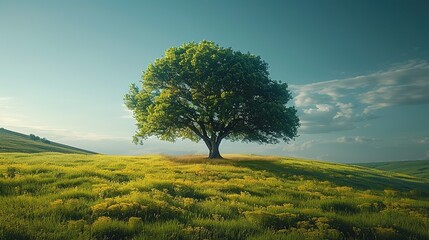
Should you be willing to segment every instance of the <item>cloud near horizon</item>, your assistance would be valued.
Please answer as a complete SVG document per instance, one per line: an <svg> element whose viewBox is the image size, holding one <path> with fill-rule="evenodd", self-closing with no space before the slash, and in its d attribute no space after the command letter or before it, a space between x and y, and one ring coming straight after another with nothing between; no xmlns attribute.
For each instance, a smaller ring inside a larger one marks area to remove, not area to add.
<svg viewBox="0 0 429 240"><path fill-rule="evenodd" d="M294 101L299 113L301 121L301 133L325 133L339 131L350 130L359 127L361 123L379 117L375 114L379 109L396 106L407 105L425 104L429 103L429 63L425 61L410 61L410 62L393 67L385 71L378 72L364 76L338 80L334 80L303 85L290 85L291 89L295 96Z"/></svg>

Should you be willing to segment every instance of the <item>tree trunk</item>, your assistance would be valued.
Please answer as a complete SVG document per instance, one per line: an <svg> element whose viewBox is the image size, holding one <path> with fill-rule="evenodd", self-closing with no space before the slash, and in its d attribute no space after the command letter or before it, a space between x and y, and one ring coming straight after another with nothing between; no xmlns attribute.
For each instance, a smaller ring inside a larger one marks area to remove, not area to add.
<svg viewBox="0 0 429 240"><path fill-rule="evenodd" d="M209 150L209 154L208 158L211 159L216 159L216 158L218 159L223 157L220 155L219 148L220 142L216 141L216 142L211 143L209 147L208 145Z"/></svg>

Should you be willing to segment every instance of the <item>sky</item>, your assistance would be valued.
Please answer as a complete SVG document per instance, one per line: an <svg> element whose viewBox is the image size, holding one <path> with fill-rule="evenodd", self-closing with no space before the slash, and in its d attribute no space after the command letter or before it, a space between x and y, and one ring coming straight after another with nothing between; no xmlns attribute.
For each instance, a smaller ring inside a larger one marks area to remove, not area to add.
<svg viewBox="0 0 429 240"><path fill-rule="evenodd" d="M429 1L403 0L369 1L335 0L319 1L219 1L195 0L173 1L12 1L0 0L0 127L28 134L32 133L51 140L102 153L134 155L158 153L169 154L207 154L205 144L179 140L173 144L150 137L143 145L133 145L132 140L136 127L132 114L124 107L123 98L131 83L139 83L142 71L154 60L163 56L165 49L193 41L210 40L222 46L258 55L268 63L271 78L288 83L294 97L290 104L296 106L301 122L298 138L287 144L263 145L224 141L221 145L221 153L241 153L289 156L347 163L429 159L429 13Z"/></svg>

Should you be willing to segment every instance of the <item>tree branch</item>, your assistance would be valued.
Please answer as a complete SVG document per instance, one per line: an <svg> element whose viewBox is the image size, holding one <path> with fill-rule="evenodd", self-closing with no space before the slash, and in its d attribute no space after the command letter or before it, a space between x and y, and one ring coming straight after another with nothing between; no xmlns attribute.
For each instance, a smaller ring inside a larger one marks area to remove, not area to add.
<svg viewBox="0 0 429 240"><path fill-rule="evenodd" d="M204 135L204 134L200 132L198 128L192 124L191 123L188 127L198 136L204 141L207 146L207 147L211 148L211 144L210 140L207 135Z"/></svg>
<svg viewBox="0 0 429 240"><path fill-rule="evenodd" d="M224 129L220 132L219 137L219 138L223 139L224 138L229 134L231 133L231 132L239 122L243 120L244 119L239 118L235 118L237 119L234 119L226 125Z"/></svg>

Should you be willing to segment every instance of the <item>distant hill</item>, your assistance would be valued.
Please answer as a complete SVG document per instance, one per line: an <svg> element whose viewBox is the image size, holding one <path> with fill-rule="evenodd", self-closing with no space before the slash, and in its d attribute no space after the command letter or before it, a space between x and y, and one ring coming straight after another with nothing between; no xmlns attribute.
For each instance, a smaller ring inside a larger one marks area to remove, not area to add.
<svg viewBox="0 0 429 240"><path fill-rule="evenodd" d="M17 152L28 153L51 152L69 153L90 154L96 154L93 152L61 144L44 139L40 139L40 138L34 135L27 135L1 128L0 127L0 152Z"/></svg>
<svg viewBox="0 0 429 240"><path fill-rule="evenodd" d="M413 176L418 177L429 179L429 160L415 160L411 161L406 161L384 162L362 163L356 164L357 165L373 168L379 169L381 170L402 173Z"/></svg>

